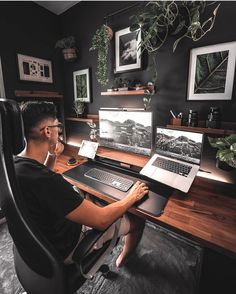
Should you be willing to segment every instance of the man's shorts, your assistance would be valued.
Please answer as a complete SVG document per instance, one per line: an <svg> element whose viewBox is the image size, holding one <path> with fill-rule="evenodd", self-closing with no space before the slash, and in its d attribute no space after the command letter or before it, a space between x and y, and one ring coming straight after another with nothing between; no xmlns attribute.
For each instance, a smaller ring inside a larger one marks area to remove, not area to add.
<svg viewBox="0 0 236 294"><path fill-rule="evenodd" d="M113 223L109 228L95 244L93 247L94 248L90 251L95 250L101 248L106 241L111 240L114 234L115 228L115 223ZM118 236L120 237L128 234L130 230L130 221L129 217L125 214L124 214L121 219L120 227L119 229ZM83 239L86 235L87 230L91 230L91 228L86 226L83 226L79 241L78 242L74 249L72 251L64 261L65 264L70 264L74 262L72 259L72 256L75 250L78 245Z"/></svg>

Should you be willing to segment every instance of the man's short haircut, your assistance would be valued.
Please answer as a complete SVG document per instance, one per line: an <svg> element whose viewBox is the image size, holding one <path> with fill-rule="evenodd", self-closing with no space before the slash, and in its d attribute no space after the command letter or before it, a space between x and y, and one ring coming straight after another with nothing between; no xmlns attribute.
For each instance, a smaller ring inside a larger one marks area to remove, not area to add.
<svg viewBox="0 0 236 294"><path fill-rule="evenodd" d="M46 119L56 119L57 117L57 113L56 106L52 103L54 102L38 101L27 101L20 106L24 125L25 136L27 140L29 138L33 139L34 137L32 130L40 124L40 122Z"/></svg>

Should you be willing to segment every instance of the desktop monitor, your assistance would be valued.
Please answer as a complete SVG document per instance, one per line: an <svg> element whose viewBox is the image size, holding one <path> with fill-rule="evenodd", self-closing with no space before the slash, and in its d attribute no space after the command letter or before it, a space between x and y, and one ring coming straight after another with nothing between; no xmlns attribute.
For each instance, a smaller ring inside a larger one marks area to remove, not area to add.
<svg viewBox="0 0 236 294"><path fill-rule="evenodd" d="M99 126L100 146L103 146L120 150L149 156L151 154L152 146L152 112L142 111L135 111L127 110L129 111L119 110L99 110Z"/></svg>

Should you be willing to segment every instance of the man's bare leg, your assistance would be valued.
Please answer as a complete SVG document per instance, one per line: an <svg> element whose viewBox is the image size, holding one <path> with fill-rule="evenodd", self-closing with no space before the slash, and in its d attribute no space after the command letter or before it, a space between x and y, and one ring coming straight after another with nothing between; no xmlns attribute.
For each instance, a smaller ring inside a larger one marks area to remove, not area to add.
<svg viewBox="0 0 236 294"><path fill-rule="evenodd" d="M120 267L124 264L127 259L133 252L135 250L141 239L145 225L145 220L141 219L141 218L131 214L127 214L128 217L130 221L130 229L129 233L125 236L124 237L124 241L125 241L123 249L121 253L118 257L116 261L116 267ZM97 198L87 193L86 195L86 199L91 201L96 204L100 206L102 206L97 200Z"/></svg>
<svg viewBox="0 0 236 294"><path fill-rule="evenodd" d="M124 237L125 243L123 249L121 253L118 257L116 261L116 267L120 267L124 264L127 259L133 252L136 248L142 236L145 224L145 220L142 219L134 215L129 214L130 224L130 232Z"/></svg>

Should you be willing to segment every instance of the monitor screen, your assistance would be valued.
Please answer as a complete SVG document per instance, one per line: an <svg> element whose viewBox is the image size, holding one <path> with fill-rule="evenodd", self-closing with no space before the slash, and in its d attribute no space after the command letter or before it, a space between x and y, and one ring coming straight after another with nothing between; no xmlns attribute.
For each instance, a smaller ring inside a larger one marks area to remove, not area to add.
<svg viewBox="0 0 236 294"><path fill-rule="evenodd" d="M203 134L201 133L170 129L157 127L156 131L155 148L155 152L161 155L178 159L186 161L191 163L200 164L201 154L202 150Z"/></svg>
<svg viewBox="0 0 236 294"><path fill-rule="evenodd" d="M140 111L131 111L109 110L99 110L99 124L100 146L103 146L129 152L132 152L149 156L151 154L152 144L152 112Z"/></svg>

